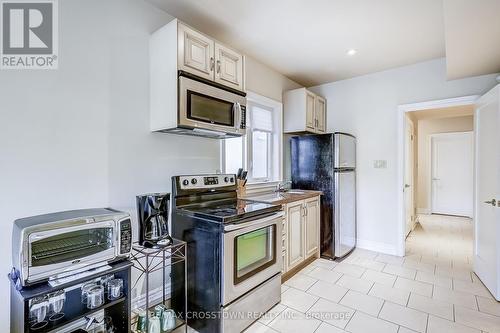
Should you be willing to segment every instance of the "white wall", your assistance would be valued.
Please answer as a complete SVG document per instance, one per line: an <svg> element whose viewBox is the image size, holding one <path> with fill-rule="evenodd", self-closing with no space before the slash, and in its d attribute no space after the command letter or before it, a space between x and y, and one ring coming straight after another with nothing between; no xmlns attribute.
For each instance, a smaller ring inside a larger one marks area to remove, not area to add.
<svg viewBox="0 0 500 333"><path fill-rule="evenodd" d="M418 169L417 198L417 208L419 212L430 213L430 198L431 196L430 181L431 174L430 169L431 158L430 160L430 137L432 134L441 133L457 132L472 131L474 126L473 120L473 116L460 116L462 117L457 117L434 119L423 119L418 121L418 132L417 136L418 146Z"/></svg>
<svg viewBox="0 0 500 333"><path fill-rule="evenodd" d="M398 222L398 213L396 205L398 196L397 162L399 157L397 151L397 115L398 105L408 103L442 99L467 95L482 94L495 85L495 75L484 76L446 82L446 68L444 58L430 61L346 80L321 85L310 89L327 98L328 116L328 131L342 131L354 134L357 138L357 198L358 246L396 254ZM373 160L387 160L387 169L373 169Z"/></svg>
<svg viewBox="0 0 500 333"><path fill-rule="evenodd" d="M173 18L141 0L76 1L78 0L59 1L60 56L59 69L52 71L0 71L0 206L2 229L0 237L0 251L5 254L0 260L0 294L5 301L0 304L0 332L9 332L9 285L5 276L11 268L11 233L13 220L21 217L62 210L111 205L135 212L135 195L151 191L170 191L170 177L175 174L197 172L214 172L219 166L219 142L214 140L149 133L149 63L148 46L149 34Z"/></svg>
<svg viewBox="0 0 500 333"><path fill-rule="evenodd" d="M290 90L302 87L302 86L286 77L273 69L246 55L245 63L246 71L246 89L256 93L275 100L281 102L282 100L283 91Z"/></svg>

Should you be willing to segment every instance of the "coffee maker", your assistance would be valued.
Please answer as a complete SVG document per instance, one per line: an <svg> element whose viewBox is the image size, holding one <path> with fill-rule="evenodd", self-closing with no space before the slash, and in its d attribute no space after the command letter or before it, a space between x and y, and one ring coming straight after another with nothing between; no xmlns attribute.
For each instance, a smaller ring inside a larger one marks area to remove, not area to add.
<svg viewBox="0 0 500 333"><path fill-rule="evenodd" d="M169 215L170 193L153 193L151 194L145 194L136 197L139 228L139 244L145 247L152 248L157 248L169 245L172 243L172 239L169 234L168 221Z"/></svg>

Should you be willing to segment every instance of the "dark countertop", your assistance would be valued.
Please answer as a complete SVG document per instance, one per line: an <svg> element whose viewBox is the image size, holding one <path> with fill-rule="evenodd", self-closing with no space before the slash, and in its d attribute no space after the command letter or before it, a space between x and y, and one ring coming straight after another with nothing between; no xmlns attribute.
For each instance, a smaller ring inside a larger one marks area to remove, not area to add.
<svg viewBox="0 0 500 333"><path fill-rule="evenodd" d="M322 191L304 190L293 189L285 192L280 192L260 193L248 195L241 197L242 199L250 201L260 202L278 205L285 204L306 199L321 195Z"/></svg>

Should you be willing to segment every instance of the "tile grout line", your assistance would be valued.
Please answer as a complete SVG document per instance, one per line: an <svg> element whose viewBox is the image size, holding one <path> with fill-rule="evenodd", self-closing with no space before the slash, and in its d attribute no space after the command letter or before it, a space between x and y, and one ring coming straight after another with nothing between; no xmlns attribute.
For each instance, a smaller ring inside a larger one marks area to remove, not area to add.
<svg viewBox="0 0 500 333"><path fill-rule="evenodd" d="M383 299L383 303L378 313L376 318L382 319L380 317L380 314L384 306L385 306L386 300Z"/></svg>
<svg viewBox="0 0 500 333"><path fill-rule="evenodd" d="M354 310L353 314L352 315L349 319L344 327L343 329L342 327L342 330L346 330L347 327L354 316L358 311L359 310Z"/></svg>

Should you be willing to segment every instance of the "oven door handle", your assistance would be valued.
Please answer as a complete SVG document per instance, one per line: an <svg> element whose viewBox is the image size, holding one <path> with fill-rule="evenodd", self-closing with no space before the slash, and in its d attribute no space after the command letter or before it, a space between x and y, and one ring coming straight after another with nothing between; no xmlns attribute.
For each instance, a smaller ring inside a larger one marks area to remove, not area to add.
<svg viewBox="0 0 500 333"><path fill-rule="evenodd" d="M243 223L239 224L230 224L224 227L224 231L226 232L230 232L250 227L259 226L264 226L267 224L273 224L269 222L271 222L275 220L284 216L284 212L279 212L277 213L272 215L252 222Z"/></svg>
<svg viewBox="0 0 500 333"><path fill-rule="evenodd" d="M114 228L115 226L114 221L102 221L104 222L99 222L79 224L69 227L60 227L55 229L51 229L32 233L29 236L29 241L30 243L48 238L57 235L76 231L93 229L105 227L106 228Z"/></svg>

